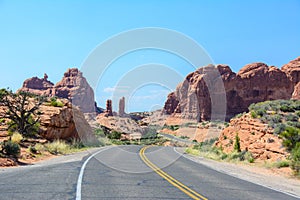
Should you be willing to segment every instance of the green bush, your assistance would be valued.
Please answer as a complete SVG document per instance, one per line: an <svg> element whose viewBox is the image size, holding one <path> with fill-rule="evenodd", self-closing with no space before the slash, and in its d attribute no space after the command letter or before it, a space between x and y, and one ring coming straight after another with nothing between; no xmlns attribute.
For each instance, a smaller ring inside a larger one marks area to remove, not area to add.
<svg viewBox="0 0 300 200"><path fill-rule="evenodd" d="M292 150L296 145L296 144L300 142L300 129L294 127L288 126L280 135L280 136L283 140L283 146L285 146L286 147L288 151L292 151Z"/></svg>
<svg viewBox="0 0 300 200"><path fill-rule="evenodd" d="M99 128L97 128L97 130L96 128L94 132L97 137L105 137L105 134L103 129Z"/></svg>
<svg viewBox="0 0 300 200"><path fill-rule="evenodd" d="M291 153L291 167L294 171L296 175L300 175L300 142L298 142L295 146Z"/></svg>
<svg viewBox="0 0 300 200"><path fill-rule="evenodd" d="M253 109L250 113L252 118L257 118L258 115L257 114Z"/></svg>
<svg viewBox="0 0 300 200"><path fill-rule="evenodd" d="M238 133L236 133L234 146L234 150L238 152L241 152L240 145L240 139L238 135Z"/></svg>
<svg viewBox="0 0 300 200"><path fill-rule="evenodd" d="M297 115L292 114L288 114L287 116L286 114L286 121L288 121L297 122L299 118Z"/></svg>
<svg viewBox="0 0 300 200"><path fill-rule="evenodd" d="M272 132L276 135L280 134L282 132L286 129L286 125L282 123L278 124L277 124L274 129L274 132Z"/></svg>
<svg viewBox="0 0 300 200"><path fill-rule="evenodd" d="M110 139L112 139L119 140L121 137L121 133L114 130L108 135L109 140Z"/></svg>
<svg viewBox="0 0 300 200"><path fill-rule="evenodd" d="M288 105L284 104L286 105L282 105L280 108L281 111L284 112L294 112L294 109Z"/></svg>
<svg viewBox="0 0 300 200"><path fill-rule="evenodd" d="M17 158L20 156L20 146L16 143L13 142L9 140L7 141L5 141L1 143L1 153L6 156Z"/></svg>
<svg viewBox="0 0 300 200"><path fill-rule="evenodd" d="M50 105L56 107L63 107L64 105L62 102L55 97L52 97L50 101Z"/></svg>
<svg viewBox="0 0 300 200"><path fill-rule="evenodd" d="M286 160L284 160L282 161L276 162L275 166L278 168L290 167L288 166L290 166L290 162Z"/></svg>

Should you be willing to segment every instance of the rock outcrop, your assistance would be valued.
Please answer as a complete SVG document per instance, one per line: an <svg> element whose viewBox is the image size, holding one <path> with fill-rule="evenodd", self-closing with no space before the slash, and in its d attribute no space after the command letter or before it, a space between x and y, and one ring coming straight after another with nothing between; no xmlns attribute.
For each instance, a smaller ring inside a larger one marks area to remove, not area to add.
<svg viewBox="0 0 300 200"><path fill-rule="evenodd" d="M85 113L91 113L96 111L95 106L94 94L93 90L90 86L87 81L83 76L81 72L77 68L73 68L66 71L61 81L54 85L54 84L47 80L48 77L45 73L44 78L40 79L41 78L35 77L31 78L24 81L23 86L19 91L25 91L33 93L38 95L42 95L50 97L54 97L55 96L60 98L64 98L70 100L74 105L78 106L81 111Z"/></svg>
<svg viewBox="0 0 300 200"><path fill-rule="evenodd" d="M19 90L33 93L39 95L47 96L51 96L55 95L55 93L54 84L46 79L48 79L48 78L47 74L44 74L44 78L33 77L24 81L22 88Z"/></svg>
<svg viewBox="0 0 300 200"><path fill-rule="evenodd" d="M273 66L270 67L263 63L254 63L246 65L237 73L232 72L229 66L225 65L209 65L199 69L187 76L183 82L179 84L174 92L169 94L164 107L164 114L172 114L183 118L192 119L196 119L200 121L210 120L213 112L214 114L222 116L222 112L216 114L220 110L225 109L224 114L227 120L239 113L247 111L250 104L268 100L282 99L299 98L300 62L300 57L283 66L281 70Z"/></svg>
<svg viewBox="0 0 300 200"><path fill-rule="evenodd" d="M108 100L106 101L106 105L105 116L109 117L107 116L113 116L112 105L112 100Z"/></svg>
<svg viewBox="0 0 300 200"><path fill-rule="evenodd" d="M73 107L71 103L67 100L61 100L65 106L61 107L56 107L47 105L47 103L43 104L39 109L42 114L40 116L40 135L44 138L48 140L62 139L65 140L79 139L84 142L88 142L97 141L90 126L86 120L83 114L77 108Z"/></svg>
<svg viewBox="0 0 300 200"><path fill-rule="evenodd" d="M287 158L288 154L284 147L282 147L282 140L277 136L273 134L273 130L266 124L261 123L259 119L253 119L250 114L246 114L238 118L231 119L229 126L223 130L215 146L221 147L225 153L230 153L234 150L234 146L235 138L237 134L240 139L240 146L242 151L245 150L249 151L255 159L262 160L270 160L274 161L283 160Z"/></svg>
<svg viewBox="0 0 300 200"><path fill-rule="evenodd" d="M55 94L57 97L64 98L71 100L73 104L79 107L82 112L86 113L91 112L95 112L95 107L94 94L93 90L90 86L87 81L83 76L81 72L76 68L71 68L73 69L68 69L64 74L64 76L61 81L56 84L55 87Z"/></svg>
<svg viewBox="0 0 300 200"><path fill-rule="evenodd" d="M119 101L119 116L122 117L125 115L125 97L122 97Z"/></svg>

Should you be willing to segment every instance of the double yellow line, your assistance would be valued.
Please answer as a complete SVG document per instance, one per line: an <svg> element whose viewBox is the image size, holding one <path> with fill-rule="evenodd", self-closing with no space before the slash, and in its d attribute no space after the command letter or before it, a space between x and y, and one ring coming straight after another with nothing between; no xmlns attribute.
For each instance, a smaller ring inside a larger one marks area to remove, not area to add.
<svg viewBox="0 0 300 200"><path fill-rule="evenodd" d="M195 191L186 186L185 185L163 171L149 160L145 155L145 150L149 147L147 146L145 147L144 147L140 150L139 154L142 160L152 169L163 178L169 182L171 184L180 190L193 199L198 200L206 200L208 199L204 197Z"/></svg>

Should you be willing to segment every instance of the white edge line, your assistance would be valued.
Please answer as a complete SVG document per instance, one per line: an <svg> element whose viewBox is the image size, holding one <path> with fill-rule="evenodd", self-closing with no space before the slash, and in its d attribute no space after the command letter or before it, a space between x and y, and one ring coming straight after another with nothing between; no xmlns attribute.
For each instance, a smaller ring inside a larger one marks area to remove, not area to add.
<svg viewBox="0 0 300 200"><path fill-rule="evenodd" d="M275 191L286 194L287 195L300 199L300 197L298 195L287 192L279 189L273 188L273 187L258 183L249 181L250 180L244 179L242 178L233 174L229 173L228 172L213 168L208 165L204 164L194 160L187 156L182 153L178 152L176 149L176 147L173 147L173 150L178 154L195 163L203 165L211 169L227 175L237 178L241 180L249 182L257 185L262 186Z"/></svg>
<svg viewBox="0 0 300 200"><path fill-rule="evenodd" d="M85 168L88 162L95 156L101 152L109 149L113 147L111 146L109 147L107 147L100 150L91 155L90 157L86 159L82 166L78 177L76 191L76 200L81 200L81 189L83 176Z"/></svg>

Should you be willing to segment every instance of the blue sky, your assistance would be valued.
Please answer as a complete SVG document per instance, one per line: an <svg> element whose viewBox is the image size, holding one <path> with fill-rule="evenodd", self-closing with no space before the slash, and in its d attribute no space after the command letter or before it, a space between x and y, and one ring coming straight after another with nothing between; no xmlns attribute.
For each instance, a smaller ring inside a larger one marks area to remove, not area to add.
<svg viewBox="0 0 300 200"><path fill-rule="evenodd" d="M152 27L158 27L174 30L191 38L201 45L215 63L229 64L236 73L242 66L252 62L262 62L279 67L300 55L300 1L295 0L237 1L231 0L223 1L179 0L125 1L71 0L31 1L0 0L0 60L1 72L0 87L9 87L14 90L20 88L24 80L33 76L42 77L45 71L48 75L50 80L55 83L60 80L67 68L74 67L80 68L90 53L100 44L109 38L122 32L137 28ZM114 62L99 81L95 91L96 100L101 107L105 106L106 99L112 97L117 89L115 84L128 72L146 63L156 63L168 66L177 72L183 77L195 69L183 59L171 53L148 49L134 52L124 55ZM136 111L149 110L162 106L169 91L175 89L174 85L169 88L153 83L138 88L127 100L127 111ZM117 101L113 104L116 111ZM166 78L172 79L165 73Z"/></svg>

